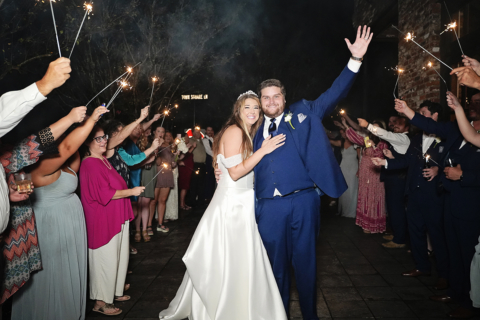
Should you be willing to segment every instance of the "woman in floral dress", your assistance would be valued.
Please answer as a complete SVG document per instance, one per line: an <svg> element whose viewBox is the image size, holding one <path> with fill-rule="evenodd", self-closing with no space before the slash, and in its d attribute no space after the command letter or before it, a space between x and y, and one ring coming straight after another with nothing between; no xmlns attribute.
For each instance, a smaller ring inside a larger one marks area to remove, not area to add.
<svg viewBox="0 0 480 320"><path fill-rule="evenodd" d="M360 226L365 233L383 233L386 229L385 192L384 183L380 181L380 168L373 165L371 158L374 157L384 158L383 150L388 149L388 145L384 141L380 141L379 138L370 134L365 138L357 133L355 130L347 126L346 135L349 140L353 143L364 147L362 151L362 157L358 173L359 177L359 187L357 205L356 224ZM373 121L373 125L381 127L385 129L385 124L379 121Z"/></svg>

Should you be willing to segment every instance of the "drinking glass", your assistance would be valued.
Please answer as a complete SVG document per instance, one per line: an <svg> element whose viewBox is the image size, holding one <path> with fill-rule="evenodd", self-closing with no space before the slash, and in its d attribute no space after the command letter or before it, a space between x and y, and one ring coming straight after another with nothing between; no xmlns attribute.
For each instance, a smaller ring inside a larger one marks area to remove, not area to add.
<svg viewBox="0 0 480 320"><path fill-rule="evenodd" d="M14 174L15 180L15 182L17 186L17 191L20 193L27 193L32 191L31 186L31 174L27 173L16 173Z"/></svg>

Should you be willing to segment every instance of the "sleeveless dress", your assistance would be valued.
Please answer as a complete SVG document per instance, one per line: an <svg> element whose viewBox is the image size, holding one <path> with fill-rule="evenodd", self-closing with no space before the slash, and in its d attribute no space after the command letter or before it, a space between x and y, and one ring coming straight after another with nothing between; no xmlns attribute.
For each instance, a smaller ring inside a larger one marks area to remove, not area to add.
<svg viewBox="0 0 480 320"><path fill-rule="evenodd" d="M75 193L78 183L77 176L61 171L60 177L53 184L36 188L32 196L32 201L35 217L43 269L33 274L29 282L13 296L12 319L34 319L38 320L65 319L84 319L86 310L87 266L87 238L85 220L83 208L79 198Z"/></svg>
<svg viewBox="0 0 480 320"><path fill-rule="evenodd" d="M174 188L172 188L169 194L166 204L165 219L174 220L178 220L178 210L179 205L178 192L179 192L178 187L178 180L179 174L178 167L176 167L173 171L174 184Z"/></svg>
<svg viewBox="0 0 480 320"><path fill-rule="evenodd" d="M183 258L187 270L175 297L167 309L160 312L159 319L176 319L215 320L287 320L286 314L272 270L256 224L254 211L255 203L253 185L253 171L236 181L232 180L227 169L243 162L240 154L226 159L220 153L217 158L218 166L223 173L215 193L197 228L190 244Z"/></svg>
<svg viewBox="0 0 480 320"><path fill-rule="evenodd" d="M358 169L358 162L356 150L352 144L348 149L342 148L341 152L342 154L342 160L340 166L342 172L347 184L348 188L342 195L339 199L338 204L338 210L340 215L344 217L352 218L356 218L356 212L358 193L358 179L356 176Z"/></svg>

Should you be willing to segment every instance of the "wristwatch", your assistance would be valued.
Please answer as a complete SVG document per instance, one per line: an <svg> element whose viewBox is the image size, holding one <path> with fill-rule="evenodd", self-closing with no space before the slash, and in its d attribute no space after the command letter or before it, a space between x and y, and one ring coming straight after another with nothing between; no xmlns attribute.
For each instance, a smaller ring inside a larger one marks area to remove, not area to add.
<svg viewBox="0 0 480 320"><path fill-rule="evenodd" d="M356 61L361 62L363 61L363 58L359 58L354 56L351 56L351 59Z"/></svg>

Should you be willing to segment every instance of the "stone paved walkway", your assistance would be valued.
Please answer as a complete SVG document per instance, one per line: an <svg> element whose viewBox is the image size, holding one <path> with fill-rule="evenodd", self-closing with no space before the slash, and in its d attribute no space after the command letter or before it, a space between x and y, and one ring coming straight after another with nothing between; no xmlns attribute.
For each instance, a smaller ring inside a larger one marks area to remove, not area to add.
<svg viewBox="0 0 480 320"><path fill-rule="evenodd" d="M404 249L386 249L381 246L383 240L381 235L368 235L363 233L360 228L355 226L353 219L341 218L328 212L328 208L323 208L321 234L318 241L317 259L318 263L318 300L317 304L318 314L321 319L363 318L416 319L446 318L446 313L456 307L454 304L442 304L428 300L429 296L437 292L432 287L436 281L436 276L417 278L404 278L399 273L413 268L412 256ZM132 300L115 304L125 311L119 316L109 317L89 311L86 319L126 319L149 320L158 319L158 312L166 307L174 296L185 272L185 268L181 260L205 207L194 212L184 213L180 221L168 223L171 230L169 234L156 233L151 242L136 244L139 254L131 255L130 268L133 272L127 279L132 288L126 293L132 296ZM291 319L301 320L297 293L292 288ZM89 301L88 310L92 310L93 302Z"/></svg>

